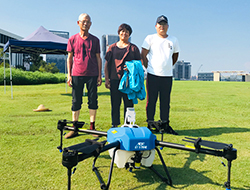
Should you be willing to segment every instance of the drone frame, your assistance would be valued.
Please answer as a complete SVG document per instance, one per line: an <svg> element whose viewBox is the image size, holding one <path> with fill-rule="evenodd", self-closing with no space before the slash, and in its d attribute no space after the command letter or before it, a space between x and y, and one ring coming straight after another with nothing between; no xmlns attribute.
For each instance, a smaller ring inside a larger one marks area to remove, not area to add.
<svg viewBox="0 0 250 190"><path fill-rule="evenodd" d="M97 142L98 139L92 140L88 139L83 143L82 143L65 148L63 148L63 130L67 130L101 136L107 136L107 132L99 131L96 130L80 129L86 123L75 121L59 120L57 126L60 131L60 146L57 147L61 153L63 151L62 162L63 166L67 167L68 171L68 190L72 189L71 188L71 180L72 168L76 166L80 162L90 157L94 157L92 168L96 175L100 184L100 188L105 190L109 188L111 181L112 174L115 156L115 152L120 149L120 142L118 141L112 142L106 145L105 145L107 141ZM194 147L186 146L185 145L167 142L162 141L163 139L163 134L161 131L162 135L161 141L155 140L155 148L161 161L166 174L167 178L163 177L158 171L156 171L153 165L149 167L155 174L161 178L161 180L171 186L172 186L172 180L169 174L167 167L161 154L157 146L172 148L186 151L211 155L226 158L228 162L227 182L224 183L226 190L230 190L232 188L230 187L231 169L232 161L237 158L237 151L232 144L228 144L210 141L205 141L200 138L196 139L186 137L186 138L182 140L194 144ZM108 180L106 185L103 180L97 167L94 166L100 153L107 151L112 148L114 148L114 153L111 161ZM74 127L69 126L68 124L73 124ZM208 147L209 148L204 148L200 146Z"/></svg>

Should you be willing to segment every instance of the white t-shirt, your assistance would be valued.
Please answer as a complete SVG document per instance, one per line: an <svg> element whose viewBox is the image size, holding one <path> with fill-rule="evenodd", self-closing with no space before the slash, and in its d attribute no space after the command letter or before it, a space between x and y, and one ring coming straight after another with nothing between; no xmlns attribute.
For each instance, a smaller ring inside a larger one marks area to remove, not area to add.
<svg viewBox="0 0 250 190"><path fill-rule="evenodd" d="M151 34L153 35L148 35L145 39L142 45L142 48L149 50L148 54L147 55L148 63L147 72L154 75L159 76L173 76L172 69L173 65L172 56L174 53L178 53L180 51L179 44L177 38L173 36L169 36L166 38L162 38L160 37L156 34Z"/></svg>

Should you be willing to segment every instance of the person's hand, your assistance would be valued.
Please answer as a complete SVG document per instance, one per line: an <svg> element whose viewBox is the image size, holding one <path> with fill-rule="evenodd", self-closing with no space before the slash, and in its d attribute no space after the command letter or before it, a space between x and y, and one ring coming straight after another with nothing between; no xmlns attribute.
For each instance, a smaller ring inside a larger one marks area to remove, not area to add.
<svg viewBox="0 0 250 190"><path fill-rule="evenodd" d="M98 77L97 81L97 85L98 87L101 86L102 82L102 78L100 77Z"/></svg>
<svg viewBox="0 0 250 190"><path fill-rule="evenodd" d="M110 89L110 80L108 79L106 80L105 81L105 87L108 89Z"/></svg>
<svg viewBox="0 0 250 190"><path fill-rule="evenodd" d="M72 87L72 77L70 76L68 76L67 83L69 87Z"/></svg>
<svg viewBox="0 0 250 190"><path fill-rule="evenodd" d="M127 65L124 65L124 66L123 70L129 72L128 67L127 69Z"/></svg>

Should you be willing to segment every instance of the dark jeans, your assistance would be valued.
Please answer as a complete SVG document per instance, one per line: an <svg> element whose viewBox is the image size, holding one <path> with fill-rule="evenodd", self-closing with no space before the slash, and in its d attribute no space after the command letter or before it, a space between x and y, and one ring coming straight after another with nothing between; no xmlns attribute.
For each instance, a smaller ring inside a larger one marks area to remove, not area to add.
<svg viewBox="0 0 250 190"><path fill-rule="evenodd" d="M129 100L127 94L123 93L120 91L118 89L120 81L118 80L111 80L110 83L111 101L111 105L112 109L111 110L112 121L112 125L119 125L120 123L120 111L121 101L123 98L124 106L124 118L125 120L125 116L127 107L133 107L134 105L132 100Z"/></svg>
<svg viewBox="0 0 250 190"><path fill-rule="evenodd" d="M156 76L148 73L147 76L147 103L146 107L147 121L152 121L154 120L156 104L159 95L160 107L160 120L169 122L170 99L170 97L172 86L172 77L166 77Z"/></svg>
<svg viewBox="0 0 250 190"><path fill-rule="evenodd" d="M98 99L97 92L97 76L72 76L72 106L71 110L73 111L77 111L81 109L83 92L84 85L86 82L86 85L88 93L88 108L91 109L98 109L98 104L97 97Z"/></svg>

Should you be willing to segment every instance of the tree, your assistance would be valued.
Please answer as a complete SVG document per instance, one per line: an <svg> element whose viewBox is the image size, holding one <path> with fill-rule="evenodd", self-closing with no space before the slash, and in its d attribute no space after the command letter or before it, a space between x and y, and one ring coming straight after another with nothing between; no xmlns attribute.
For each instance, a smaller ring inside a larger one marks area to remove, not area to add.
<svg viewBox="0 0 250 190"><path fill-rule="evenodd" d="M43 60L41 56L38 54L29 54L24 55L24 61L28 63L31 63L30 69L31 71L35 71L39 70L39 68L41 65Z"/></svg>
<svg viewBox="0 0 250 190"><path fill-rule="evenodd" d="M42 61L41 64L40 68L39 66L39 71L42 72L43 72L58 73L59 71L59 70L56 66L55 67L56 63L47 63L44 61Z"/></svg>
<svg viewBox="0 0 250 190"><path fill-rule="evenodd" d="M59 70L56 66L55 67L56 63L48 63L43 60L42 56L41 56L38 54L32 54L28 55L25 55L24 61L30 63L32 63L30 67L30 71L38 71L43 72L58 73L59 71Z"/></svg>

